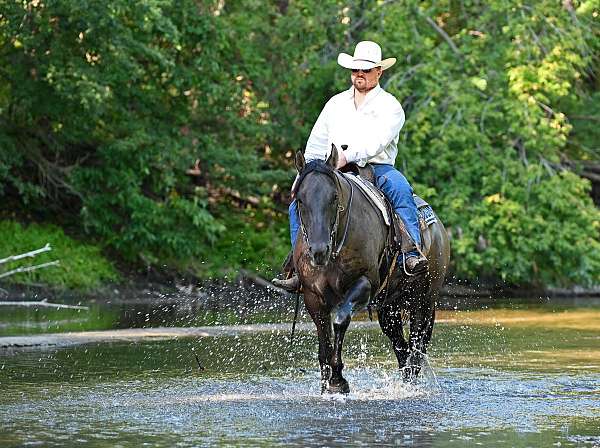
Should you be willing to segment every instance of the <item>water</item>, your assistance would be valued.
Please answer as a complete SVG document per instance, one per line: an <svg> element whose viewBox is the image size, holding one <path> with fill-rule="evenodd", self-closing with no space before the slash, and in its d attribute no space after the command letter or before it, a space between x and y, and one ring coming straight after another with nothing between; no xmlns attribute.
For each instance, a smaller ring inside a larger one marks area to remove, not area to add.
<svg viewBox="0 0 600 448"><path fill-rule="evenodd" d="M345 349L345 373L352 390L349 396L322 396L319 392L319 376L316 364L316 337L309 331L301 331L294 349L290 351L286 331L269 331L217 337L99 343L48 349L0 350L0 446L61 446L72 444L87 446L483 446L565 446L600 447L600 307L569 307L549 305L541 307L513 307L439 313L429 356L430 364L417 384L407 385L401 380L386 339L375 326L350 330ZM197 368L196 354L204 371Z"/></svg>

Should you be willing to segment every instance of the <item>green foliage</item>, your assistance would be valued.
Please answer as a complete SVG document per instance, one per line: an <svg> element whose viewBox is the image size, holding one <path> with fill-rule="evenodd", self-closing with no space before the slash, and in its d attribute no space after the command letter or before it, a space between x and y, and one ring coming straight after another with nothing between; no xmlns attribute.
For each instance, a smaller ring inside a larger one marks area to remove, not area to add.
<svg viewBox="0 0 600 448"><path fill-rule="evenodd" d="M385 57L396 56L399 62L383 75L382 85L401 100L407 114L397 165L432 204L452 234L455 274L466 279L482 276L523 284L598 284L600 278L599 213L589 197L589 181L561 170L563 159L598 161L598 75L600 43L599 0L521 2L464 0L382 2L378 0L219 1L125 0L67 0L59 2L3 2L0 26L0 201L29 218L80 227L82 233L101 241L128 262L169 266L213 276L241 266L262 270L275 265L288 248L284 214L273 214L274 204L288 201L293 151L302 148L326 99L349 84L349 74L335 63L339 51L351 52L357 40L374 39L382 45ZM231 195L258 198L258 205L226 213ZM193 181L185 173L198 158L200 173Z"/></svg>
<svg viewBox="0 0 600 448"><path fill-rule="evenodd" d="M1 272L15 269L21 266L31 266L57 260L61 261L59 265L24 273L18 273L4 278L3 281L17 283L42 283L53 286L86 289L96 287L107 281L116 281L119 277L113 265L103 256L99 247L91 244L84 244L67 237L61 229L53 225L42 225L32 224L25 227L13 221L0 221L0 258L5 258L12 255L17 255L44 247L48 242L52 248L51 251L42 253L32 258L27 258L1 265Z"/></svg>
<svg viewBox="0 0 600 448"><path fill-rule="evenodd" d="M232 279L236 277L238 268L242 268L267 277L272 276L274 269L278 269L290 249L289 234L286 221L269 210L255 210L251 209L238 211L223 208L219 211L228 222L227 229L209 250L200 258L189 263L193 272L204 278L217 278L226 277Z"/></svg>
<svg viewBox="0 0 600 448"><path fill-rule="evenodd" d="M531 7L511 2L474 2L455 17L447 17L452 2L411 2L409 7L390 8L385 17L386 31L378 38L392 48L391 53L406 55L401 72L388 78L387 89L403 100L409 118L401 136L403 144L399 164L405 168L409 177L436 189L436 207L452 233L455 265L459 276L472 278L479 275L501 278L511 283L570 284L597 284L600 277L600 214L589 197L589 182L574 175L557 172L555 168L567 150L572 127L563 106L588 102L589 89L582 78L598 64L589 48L597 44L594 13L599 7L589 8L591 2L582 2L578 11L568 12L565 5L542 0ZM456 45L455 50L434 27L427 24L426 16L453 33L447 36ZM423 26L391 26L402 22L415 22Z"/></svg>
<svg viewBox="0 0 600 448"><path fill-rule="evenodd" d="M4 117L0 127L1 155L0 171L6 196L17 195L36 216L59 215L67 208L79 211L70 220L82 223L87 233L103 240L126 260L153 265L168 259L198 257L226 228L210 212L206 193L194 188L185 171L200 158L204 183L209 183L217 196L221 187L232 187L247 192L259 192L265 188L261 174L264 163L255 151L260 138L260 113L250 106L253 101L232 73L224 70L223 64L235 58L226 31L211 12L216 6L212 1L199 2L146 1L139 4L124 1L73 1L38 3L9 2L3 12L0 30L6 68L0 105Z"/></svg>

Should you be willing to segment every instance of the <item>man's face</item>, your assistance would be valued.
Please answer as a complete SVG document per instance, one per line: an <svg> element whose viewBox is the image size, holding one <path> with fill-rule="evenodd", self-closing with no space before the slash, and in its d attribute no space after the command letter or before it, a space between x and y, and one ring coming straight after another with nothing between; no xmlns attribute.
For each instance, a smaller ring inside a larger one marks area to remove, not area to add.
<svg viewBox="0 0 600 448"><path fill-rule="evenodd" d="M375 87L378 83L382 72L381 67L377 67L369 70L357 70L353 69L351 72L351 77L352 83L357 91L364 93L369 91Z"/></svg>

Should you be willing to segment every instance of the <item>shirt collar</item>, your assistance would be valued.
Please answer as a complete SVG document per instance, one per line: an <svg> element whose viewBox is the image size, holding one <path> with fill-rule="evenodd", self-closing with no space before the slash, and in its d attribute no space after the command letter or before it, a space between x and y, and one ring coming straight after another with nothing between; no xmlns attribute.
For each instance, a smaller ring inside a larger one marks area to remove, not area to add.
<svg viewBox="0 0 600 448"><path fill-rule="evenodd" d="M381 88L379 84L377 84L374 88L367 93L365 100L361 106L361 109L366 104L372 99L376 97L383 89ZM347 89L348 94L348 98L353 101L354 99L354 92L355 88L352 84L348 90Z"/></svg>

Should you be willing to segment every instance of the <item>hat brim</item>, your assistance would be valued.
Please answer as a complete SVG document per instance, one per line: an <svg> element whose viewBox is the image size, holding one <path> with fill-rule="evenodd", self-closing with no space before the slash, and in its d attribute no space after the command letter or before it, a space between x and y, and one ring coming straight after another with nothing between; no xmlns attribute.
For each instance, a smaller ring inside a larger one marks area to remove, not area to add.
<svg viewBox="0 0 600 448"><path fill-rule="evenodd" d="M389 58L385 59L378 63L362 60L355 60L353 56L345 53L340 53L337 60L338 64L343 67L349 69L371 69L376 67L380 67L384 70L388 69L396 63L396 58Z"/></svg>

